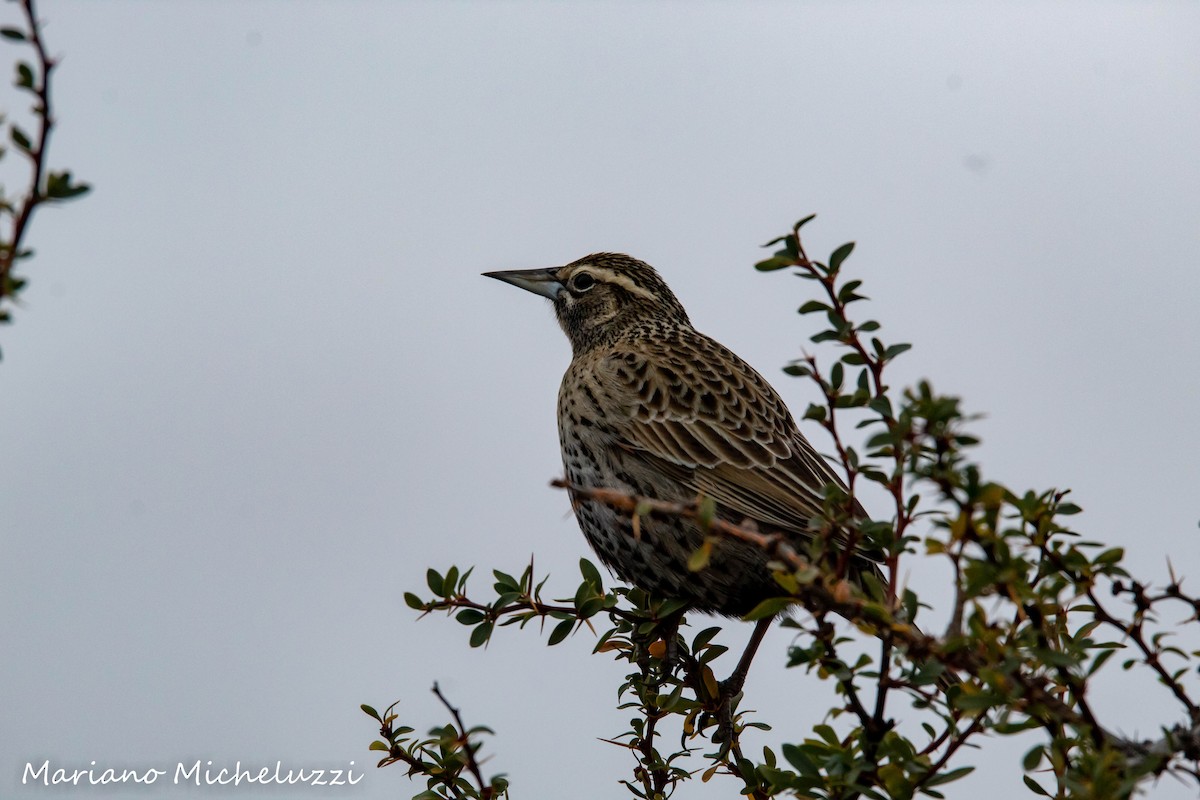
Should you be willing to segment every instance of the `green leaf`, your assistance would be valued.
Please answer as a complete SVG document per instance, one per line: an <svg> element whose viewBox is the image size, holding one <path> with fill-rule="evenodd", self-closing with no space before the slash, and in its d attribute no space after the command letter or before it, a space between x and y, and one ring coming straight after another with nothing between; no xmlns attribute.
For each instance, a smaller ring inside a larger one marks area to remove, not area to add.
<svg viewBox="0 0 1200 800"><path fill-rule="evenodd" d="M470 638L469 643L472 648L476 648L485 644L490 638L493 628L492 623L483 623L476 627L472 632Z"/></svg>
<svg viewBox="0 0 1200 800"><path fill-rule="evenodd" d="M718 658L729 650L724 645L709 645L699 657L699 663L706 664Z"/></svg>
<svg viewBox="0 0 1200 800"><path fill-rule="evenodd" d="M578 586L573 599L573 603L577 611L590 599L595 596L595 590L593 585L585 579Z"/></svg>
<svg viewBox="0 0 1200 800"><path fill-rule="evenodd" d="M797 222L793 225L793 230L797 231L805 225L814 219L818 215L814 214L810 214Z"/></svg>
<svg viewBox="0 0 1200 800"><path fill-rule="evenodd" d="M848 242L837 248L831 255L829 261L829 268L830 272L837 272L844 260L850 255L854 248L854 242Z"/></svg>
<svg viewBox="0 0 1200 800"><path fill-rule="evenodd" d="M942 773L932 778L925 782L925 786L929 787L946 784L959 779L974 771L975 767L971 766L965 766Z"/></svg>
<svg viewBox="0 0 1200 800"><path fill-rule="evenodd" d="M1087 675L1090 676L1099 670L1104 664L1108 660L1114 655L1116 654L1117 650L1113 649L1109 649L1101 652L1093 661L1087 671Z"/></svg>
<svg viewBox="0 0 1200 800"><path fill-rule="evenodd" d="M703 630L694 637L692 644L692 651L696 652L706 647L715 635L723 630L718 626L713 626Z"/></svg>
<svg viewBox="0 0 1200 800"><path fill-rule="evenodd" d="M423 610L425 604L423 600L413 592L404 592L404 598L406 605L415 610Z"/></svg>
<svg viewBox="0 0 1200 800"><path fill-rule="evenodd" d="M893 412L890 400L886 395L874 398L868 403L868 407L873 411L885 419L889 419L893 418Z"/></svg>
<svg viewBox="0 0 1200 800"><path fill-rule="evenodd" d="M803 776L811 776L820 774L820 768L815 760L814 760L800 747L794 744L783 744L781 750L784 757Z"/></svg>
<svg viewBox="0 0 1200 800"><path fill-rule="evenodd" d="M995 706L1003 704L1003 698L997 696L992 694L959 694L953 701L954 708L967 711L989 709Z"/></svg>
<svg viewBox="0 0 1200 800"><path fill-rule="evenodd" d="M518 580L512 576L499 570L493 570L493 574L496 580L495 589L498 593L509 591L520 591L520 584Z"/></svg>
<svg viewBox="0 0 1200 800"><path fill-rule="evenodd" d="M553 630L548 640L548 646L553 646L563 641L571 632L575 624L575 620L571 619L567 619L558 623Z"/></svg>
<svg viewBox="0 0 1200 800"><path fill-rule="evenodd" d="M45 195L48 199L69 199L83 194L90 191L90 186L86 184L72 184L70 171L52 172L48 174Z"/></svg>
<svg viewBox="0 0 1200 800"><path fill-rule="evenodd" d="M376 710L372 706L365 704L361 704L360 707L363 712L372 717L378 721L382 722L382 718Z"/></svg>
<svg viewBox="0 0 1200 800"><path fill-rule="evenodd" d="M804 303L798 310L798 314L807 314L817 312L826 312L831 310L829 305L818 300L811 300Z"/></svg>
<svg viewBox="0 0 1200 800"><path fill-rule="evenodd" d="M32 147L32 143L28 135L18 125L12 124L10 131L10 135L12 140L17 147L24 152L30 153Z"/></svg>
<svg viewBox="0 0 1200 800"><path fill-rule="evenodd" d="M603 585L601 576L596 566L586 558L581 558L579 565L581 573L585 581L590 584L598 591L602 590Z"/></svg>
<svg viewBox="0 0 1200 800"><path fill-rule="evenodd" d="M19 62L16 64L17 76L14 85L18 87L32 90L34 87L34 74L30 65L24 62Z"/></svg>
<svg viewBox="0 0 1200 800"><path fill-rule="evenodd" d="M456 616L456 620L463 625L475 625L485 620L487 615L475 609L464 609Z"/></svg>
<svg viewBox="0 0 1200 800"><path fill-rule="evenodd" d="M604 609L607 599L605 596L594 596L581 603L577 603L577 615L581 618L589 618Z"/></svg>
<svg viewBox="0 0 1200 800"><path fill-rule="evenodd" d="M779 270L795 265L792 259L780 257L776 256L759 262L755 264L755 270L766 272Z"/></svg>
<svg viewBox="0 0 1200 800"><path fill-rule="evenodd" d="M743 620L750 621L754 621L775 616L785 609L795 604L796 600L790 597L777 597L767 599L762 601L757 605L747 614L743 616Z"/></svg>
<svg viewBox="0 0 1200 800"><path fill-rule="evenodd" d="M712 550L712 543L711 539L707 539L690 555L687 566L689 571L693 572L697 572L706 568L711 560Z"/></svg>
<svg viewBox="0 0 1200 800"><path fill-rule="evenodd" d="M1051 797L1052 795L1027 775L1022 777L1024 782L1029 789L1035 793L1042 796Z"/></svg>
<svg viewBox="0 0 1200 800"><path fill-rule="evenodd" d="M841 743L833 728L826 724L818 724L813 727L813 731L827 743L836 747L840 747Z"/></svg>
<svg viewBox="0 0 1200 800"><path fill-rule="evenodd" d="M444 596L443 590L444 584L444 580L440 573L430 567L427 571L427 584L429 588L435 595Z"/></svg>
<svg viewBox="0 0 1200 800"><path fill-rule="evenodd" d="M0 37L14 41L23 42L27 40L27 36L22 30L11 27L0 28Z"/></svg>
<svg viewBox="0 0 1200 800"><path fill-rule="evenodd" d="M892 763L888 763L879 767L878 774L884 785L890 797L900 797L909 793L905 791L907 782L904 770L899 765Z"/></svg>
<svg viewBox="0 0 1200 800"><path fill-rule="evenodd" d="M844 304L851 302L856 299L863 299L862 296L855 294L855 290L862 284L862 280L851 280L842 286L837 293L838 300Z"/></svg>
<svg viewBox="0 0 1200 800"><path fill-rule="evenodd" d="M517 601L521 596L521 592L515 591L506 591L500 592L498 591L496 600L494 602L494 607L499 609Z"/></svg>

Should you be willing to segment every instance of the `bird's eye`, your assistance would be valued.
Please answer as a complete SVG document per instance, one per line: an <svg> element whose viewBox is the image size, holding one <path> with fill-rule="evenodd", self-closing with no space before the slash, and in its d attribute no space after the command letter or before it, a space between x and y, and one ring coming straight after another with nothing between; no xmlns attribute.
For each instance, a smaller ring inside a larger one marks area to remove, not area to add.
<svg viewBox="0 0 1200 800"><path fill-rule="evenodd" d="M595 284L595 279L588 273L582 272L575 275L571 281L571 288L575 291L580 292L584 292L592 288Z"/></svg>

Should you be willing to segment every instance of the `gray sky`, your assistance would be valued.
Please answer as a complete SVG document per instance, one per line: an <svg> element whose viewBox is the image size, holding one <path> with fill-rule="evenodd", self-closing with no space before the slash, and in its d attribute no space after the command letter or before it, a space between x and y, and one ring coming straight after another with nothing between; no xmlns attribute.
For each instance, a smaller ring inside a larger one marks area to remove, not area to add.
<svg viewBox="0 0 1200 800"><path fill-rule="evenodd" d="M1200 11L1193 4L853 4L87 3L44 1L51 51L62 54L53 160L96 186L87 200L37 215L25 305L0 335L0 549L0 795L36 798L48 790L19 785L23 765L146 767L203 761L366 769L354 789L75 789L57 797L279 796L381 798L415 794L399 768L375 771L371 723L356 706L403 698L402 716L421 731L446 720L427 689L436 679L471 721L496 727L486 771L508 771L519 797L616 797L632 759L596 738L620 733L626 716L611 709L622 668L595 656L585 635L549 650L534 632L501 631L486 652L468 650L466 629L441 619L415 620L400 598L435 564L519 571L531 553L567 592L588 549L550 480L560 472L553 403L570 352L544 302L478 276L484 270L557 265L597 250L626 251L659 267L699 326L768 374L796 411L812 398L808 386L777 371L805 345L815 323L793 315L809 285L750 269L765 242L811 211L810 253L857 240L851 261L888 338L916 345L896 367L897 381L927 376L979 413L986 473L1017 488L1073 487L1088 537L1129 547L1137 571L1162 577L1166 558L1197 580L1200 239ZM787 633L773 631L749 681L747 704L777 726L753 745L804 738L830 691L814 678L782 669ZM1151 681L1116 674L1101 682L1099 704L1123 730L1151 734L1173 707ZM981 766L951 797L1009 798L1020 789L1021 742L993 742L964 761ZM944 602L938 567L915 560L911 582ZM695 784L679 797L728 797L735 787ZM1188 797L1191 791L1165 780L1154 797ZM747 626L732 625L724 640L737 647Z"/></svg>

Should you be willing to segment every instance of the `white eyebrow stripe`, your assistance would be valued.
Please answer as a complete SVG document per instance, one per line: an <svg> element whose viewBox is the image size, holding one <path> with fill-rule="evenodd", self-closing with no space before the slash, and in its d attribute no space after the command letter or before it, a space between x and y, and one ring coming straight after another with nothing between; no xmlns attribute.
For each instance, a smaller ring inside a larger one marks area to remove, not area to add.
<svg viewBox="0 0 1200 800"><path fill-rule="evenodd" d="M589 264L585 264L572 271L572 275L581 270L586 269L606 282L619 286L634 295L650 301L656 301L655 296L652 292L636 283L628 276L603 267L594 266Z"/></svg>

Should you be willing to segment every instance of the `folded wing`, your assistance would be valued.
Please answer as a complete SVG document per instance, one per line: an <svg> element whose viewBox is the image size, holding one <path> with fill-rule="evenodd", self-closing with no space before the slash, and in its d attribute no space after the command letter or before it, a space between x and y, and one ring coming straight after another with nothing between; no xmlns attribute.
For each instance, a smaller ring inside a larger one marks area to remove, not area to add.
<svg viewBox="0 0 1200 800"><path fill-rule="evenodd" d="M613 427L628 455L646 460L647 466L669 475L698 494L710 496L727 516L747 518L767 527L806 536L810 519L819 513L826 484L843 484L825 461L801 435L782 400L766 380L728 349L700 334L690 331L681 333L682 341L660 342L641 340L635 347L616 353L600 364L602 384L614 388L625 412Z"/></svg>

